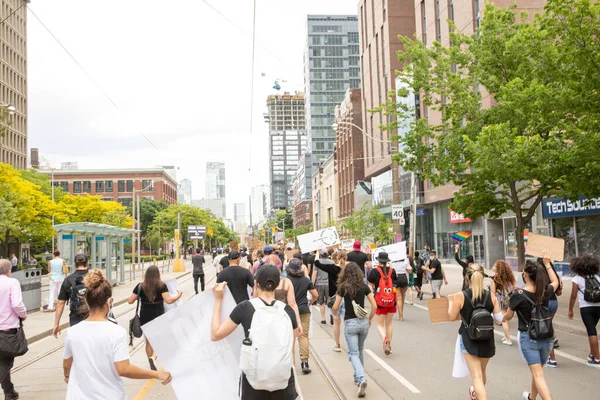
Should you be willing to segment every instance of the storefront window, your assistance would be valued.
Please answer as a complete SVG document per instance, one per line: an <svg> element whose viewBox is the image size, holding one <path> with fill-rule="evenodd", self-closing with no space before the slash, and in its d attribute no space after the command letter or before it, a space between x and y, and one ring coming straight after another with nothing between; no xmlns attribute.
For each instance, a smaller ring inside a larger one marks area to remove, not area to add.
<svg viewBox="0 0 600 400"><path fill-rule="evenodd" d="M505 251L506 257L517 257L517 250L516 227L516 220L515 216L510 218L504 218L504 230L506 238L506 246ZM531 222L527 223L525 228L528 232L532 232ZM526 239L524 243L527 243Z"/></svg>
<svg viewBox="0 0 600 400"><path fill-rule="evenodd" d="M589 254L600 255L600 215L591 215L584 217L577 217L576 222L578 249L579 255Z"/></svg>
<svg viewBox="0 0 600 400"><path fill-rule="evenodd" d="M569 261L576 257L576 253L575 238L573 220L572 218L559 218L553 220L553 233L554 237L561 238L565 239L565 261Z"/></svg>

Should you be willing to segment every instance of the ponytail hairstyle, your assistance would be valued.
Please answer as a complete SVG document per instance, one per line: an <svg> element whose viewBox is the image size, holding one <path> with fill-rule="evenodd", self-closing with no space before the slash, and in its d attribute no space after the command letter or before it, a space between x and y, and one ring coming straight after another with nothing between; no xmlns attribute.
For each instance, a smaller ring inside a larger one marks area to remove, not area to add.
<svg viewBox="0 0 600 400"><path fill-rule="evenodd" d="M466 276L472 290L472 301L475 302L478 300L483 298L484 286L484 272L483 267L479 264L470 264L467 269Z"/></svg>
<svg viewBox="0 0 600 400"><path fill-rule="evenodd" d="M546 289L550 282L549 277L545 270L545 267L539 263L535 261L527 260L525 264L524 271L527 275L535 287L535 301L539 303L543 301L546 293Z"/></svg>
<svg viewBox="0 0 600 400"><path fill-rule="evenodd" d="M344 269L347 263L347 251L342 249L343 250L338 250L338 265L343 269Z"/></svg>
<svg viewBox="0 0 600 400"><path fill-rule="evenodd" d="M104 307L112 296L112 287L108 281L105 278L100 269L95 269L91 271L84 277L83 282L87 289L85 295L85 300L90 310L98 309Z"/></svg>
<svg viewBox="0 0 600 400"><path fill-rule="evenodd" d="M331 260L332 260L334 264L338 265L339 257L339 253L338 251L334 251L331 255Z"/></svg>

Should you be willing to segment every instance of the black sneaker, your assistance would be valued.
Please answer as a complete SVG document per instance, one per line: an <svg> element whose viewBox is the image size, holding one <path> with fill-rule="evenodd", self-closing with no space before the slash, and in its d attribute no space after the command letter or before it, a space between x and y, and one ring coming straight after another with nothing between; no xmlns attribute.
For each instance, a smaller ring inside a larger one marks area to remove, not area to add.
<svg viewBox="0 0 600 400"><path fill-rule="evenodd" d="M334 325L334 320L332 315L330 315L330 324L333 325Z"/></svg>
<svg viewBox="0 0 600 400"><path fill-rule="evenodd" d="M301 363L302 372L305 374L309 374L311 373L311 369L310 368L307 360L303 360Z"/></svg>
<svg viewBox="0 0 600 400"><path fill-rule="evenodd" d="M154 360L151 358L149 358L150 369L154 371L157 371L157 369L155 365Z"/></svg>
<svg viewBox="0 0 600 400"><path fill-rule="evenodd" d="M589 356L587 361L587 365L591 367L600 368L600 360L595 359L595 357L594 356ZM591 357L591 359L589 358Z"/></svg>
<svg viewBox="0 0 600 400"><path fill-rule="evenodd" d="M555 339L553 347L554 349L558 349L560 347L558 339Z"/></svg>
<svg viewBox="0 0 600 400"><path fill-rule="evenodd" d="M11 392L4 392L5 400L18 400L19 398L19 393L17 392L13 389L13 391Z"/></svg>
<svg viewBox="0 0 600 400"><path fill-rule="evenodd" d="M324 320L322 320L321 323L322 324L326 325L328 323Z"/></svg>

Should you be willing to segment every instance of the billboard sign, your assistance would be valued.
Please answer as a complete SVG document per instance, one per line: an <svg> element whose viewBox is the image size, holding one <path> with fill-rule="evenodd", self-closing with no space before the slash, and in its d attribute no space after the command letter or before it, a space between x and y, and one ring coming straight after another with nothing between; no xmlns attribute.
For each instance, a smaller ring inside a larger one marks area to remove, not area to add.
<svg viewBox="0 0 600 400"><path fill-rule="evenodd" d="M206 231L206 226L188 226L188 239L193 240L203 240L205 239L207 230Z"/></svg>

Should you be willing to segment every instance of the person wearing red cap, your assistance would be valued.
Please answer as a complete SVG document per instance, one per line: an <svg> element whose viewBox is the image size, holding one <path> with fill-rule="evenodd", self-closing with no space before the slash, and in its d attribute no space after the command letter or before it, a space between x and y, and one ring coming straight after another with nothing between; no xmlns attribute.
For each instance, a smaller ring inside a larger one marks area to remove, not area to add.
<svg viewBox="0 0 600 400"><path fill-rule="evenodd" d="M353 251L347 254L347 262L355 262L361 269L366 277L368 276L369 272L372 268L372 264L367 254L361 251L361 241L355 241L353 245Z"/></svg>

